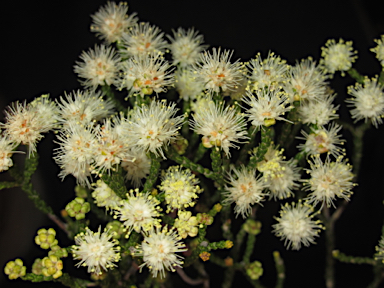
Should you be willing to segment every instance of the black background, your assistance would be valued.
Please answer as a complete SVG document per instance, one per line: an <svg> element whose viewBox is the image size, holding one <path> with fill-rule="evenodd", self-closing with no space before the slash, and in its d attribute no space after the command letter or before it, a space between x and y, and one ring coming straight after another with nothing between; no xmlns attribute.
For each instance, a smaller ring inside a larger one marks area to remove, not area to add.
<svg viewBox="0 0 384 288"><path fill-rule="evenodd" d="M160 1L130 0L129 12L137 12L140 21L148 21L160 27L165 33L170 34L172 29L194 27L204 35L205 43L211 46L235 50L233 59L249 60L259 51L264 57L270 49L292 64L297 60L309 56L319 59L321 46L330 38L352 40L360 55L355 66L362 74L372 76L380 72L381 67L369 49L377 45L372 41L384 32L383 5L379 6L372 1L175 1L166 0ZM72 68L82 51L101 42L88 30L91 23L90 15L96 12L107 1L8 1L1 4L0 31L0 107L2 111L11 101L30 99L47 92L54 98L80 87ZM382 205L383 195L383 126L368 131L365 137L364 157L357 187L350 203L336 226L337 235L336 247L346 253L358 256L371 256L379 240L384 210ZM36 210L23 193L17 189L0 190L0 266L2 270L7 261L20 257L25 261L29 271L34 258L45 256L46 252L39 249L34 243L34 237L38 228L55 226ZM287 272L286 287L324 287L323 273L324 232L318 240L318 245L313 245L300 251L285 251L283 244L277 238L269 236L277 204L264 205L263 233L258 237L256 251L251 259L263 261L265 273L261 280L268 287L273 287L274 272L271 251L278 249L285 259ZM58 213L74 196L74 181L69 176L62 184L57 177L59 170L56 164L51 160L53 135L47 135L38 147L39 153L44 153L35 180L36 188ZM357 266L338 263L336 267L336 287L366 287L372 278L371 268L365 265ZM330 83L339 95L337 102L341 103L345 97L346 87L354 83L353 79L336 76ZM4 274L0 272L0 287L30 287L29 283L5 280ZM31 287L53 287L53 284L36 284ZM213 265L207 265L212 274L216 272ZM234 287L239 287L243 275L238 275L239 280ZM62 246L72 244L63 242ZM212 281L212 287L218 286Z"/></svg>

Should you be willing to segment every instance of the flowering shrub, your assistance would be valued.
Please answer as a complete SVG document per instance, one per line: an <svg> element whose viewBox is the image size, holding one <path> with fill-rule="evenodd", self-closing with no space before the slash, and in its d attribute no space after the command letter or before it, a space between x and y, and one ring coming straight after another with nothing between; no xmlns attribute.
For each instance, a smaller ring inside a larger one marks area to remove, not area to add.
<svg viewBox="0 0 384 288"><path fill-rule="evenodd" d="M377 283L382 280L383 238L377 245L378 252L370 258L348 256L335 249L334 225L353 195L356 174L360 166L364 131L381 124L384 115L383 72L377 77L362 76L352 67L358 56L350 41L330 39L322 48L322 59L316 60L310 57L291 64L271 51L265 58L259 53L249 62L233 59L233 51L205 45L202 35L195 29L179 28L167 36L157 26L140 20L135 13L129 15L127 4L109 2L92 15L91 30L103 43L83 52L73 67L82 87L52 100L45 94L28 103L13 102L5 111L5 121L1 123L0 158L0 171L13 177L13 181L0 182L0 188L21 187L35 203L37 208L48 215L73 243L64 249L53 228L38 230L35 243L49 252L43 259L37 259L29 270L20 259L8 262L3 271L12 279L18 278L35 282L58 281L69 287L97 286L106 287L137 285L153 286L168 285L176 272L186 284L209 286L209 276L202 263L209 261L226 270L222 283L224 288L234 284L235 271L240 271L252 286L261 288L263 272L272 270L253 256L256 238L263 230L261 223L263 205L269 201L277 202L280 208L270 228L288 250L300 250L315 244L318 237L325 237L327 244L326 286L334 287L334 259L344 262L374 264ZM37 146L45 134L54 131L57 146L52 157L60 168L59 178L76 178L76 196L65 207L60 216L55 215L52 208L40 198L30 181L38 163ZM341 120L330 82L335 73L352 77L357 83L348 87L349 98L346 103L356 127ZM276 287L284 287L284 260L276 250L273 254L276 267ZM66 272L67 257L73 257L76 267L90 273L89 278L77 278ZM27 147L23 170L13 165L12 154L21 153L21 144ZM346 151L341 133L347 129L353 138L353 151ZM383 43L382 38L372 50L379 61L383 61ZM352 167L347 157L352 154Z"/></svg>

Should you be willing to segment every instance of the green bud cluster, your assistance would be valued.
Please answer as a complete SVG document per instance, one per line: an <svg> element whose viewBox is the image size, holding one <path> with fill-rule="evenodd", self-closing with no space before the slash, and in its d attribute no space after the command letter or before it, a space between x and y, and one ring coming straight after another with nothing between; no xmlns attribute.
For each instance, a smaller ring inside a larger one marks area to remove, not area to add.
<svg viewBox="0 0 384 288"><path fill-rule="evenodd" d="M75 192L77 197L83 198L87 198L87 190L86 188L79 185L78 184L75 188Z"/></svg>
<svg viewBox="0 0 384 288"><path fill-rule="evenodd" d="M58 277L62 276L63 262L59 258L54 255L49 255L51 256L45 257L43 258L41 262L42 266L42 274L47 277L51 276L55 279L60 278Z"/></svg>
<svg viewBox="0 0 384 288"><path fill-rule="evenodd" d="M56 232L53 228L50 228L47 230L43 228L41 229L39 229L37 233L38 234L35 238L35 243L44 249L49 249L49 248L58 244L58 240L56 238L55 240Z"/></svg>
<svg viewBox="0 0 384 288"><path fill-rule="evenodd" d="M172 141L172 146L179 155L183 155L185 153L188 146L188 140L180 136L181 137L177 138L173 143Z"/></svg>
<svg viewBox="0 0 384 288"><path fill-rule="evenodd" d="M67 257L68 255L68 253L66 249L64 248L59 247L61 246L56 245L54 246L52 246L50 251L48 252L48 256L53 255L59 258Z"/></svg>
<svg viewBox="0 0 384 288"><path fill-rule="evenodd" d="M37 275L42 275L43 264L42 263L42 259L38 258L36 258L32 266L32 273L33 273Z"/></svg>
<svg viewBox="0 0 384 288"><path fill-rule="evenodd" d="M85 214L89 212L90 210L90 204L83 199L84 198L77 197L76 198L67 204L65 208L66 212L68 213L70 217L75 217L77 221L85 218Z"/></svg>
<svg viewBox="0 0 384 288"><path fill-rule="evenodd" d="M22 260L18 258L14 261L9 261L4 268L4 272L7 276L8 274L9 279L13 280L26 275L26 268L23 264Z"/></svg>
<svg viewBox="0 0 384 288"><path fill-rule="evenodd" d="M256 235L257 235L260 233L262 224L261 223L260 221L256 221L252 219L247 219L243 225L244 230L249 234Z"/></svg>
<svg viewBox="0 0 384 288"><path fill-rule="evenodd" d="M260 276L262 276L263 272L262 264L258 261L253 261L255 262L250 263L246 269L246 272L249 277L253 280L255 280L259 279Z"/></svg>

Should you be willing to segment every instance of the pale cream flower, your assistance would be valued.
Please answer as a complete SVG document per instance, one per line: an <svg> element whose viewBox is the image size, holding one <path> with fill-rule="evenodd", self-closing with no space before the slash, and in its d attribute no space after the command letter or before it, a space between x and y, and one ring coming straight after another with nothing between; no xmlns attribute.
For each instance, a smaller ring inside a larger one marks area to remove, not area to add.
<svg viewBox="0 0 384 288"><path fill-rule="evenodd" d="M168 43L163 39L164 34L159 28L154 25L151 26L150 23L141 22L135 25L129 29L128 33L124 33L121 42L120 52L123 58L129 58L133 56L145 56L151 54L164 54L165 50L168 46Z"/></svg>
<svg viewBox="0 0 384 288"><path fill-rule="evenodd" d="M75 236L76 245L72 245L72 253L75 260L81 260L76 266L88 266L88 273L101 274L114 267L117 266L114 262L118 262L120 259L120 247L117 246L119 242L115 239L113 239L113 235L106 230L101 234L101 227L99 227L98 232L93 232L87 226L86 233L82 232Z"/></svg>
<svg viewBox="0 0 384 288"><path fill-rule="evenodd" d="M330 39L326 42L325 47L321 47L322 51L321 56L324 57L320 60L320 64L326 73L330 73L331 78L336 71L341 71L341 75L344 76L346 71L352 68L352 64L357 58L356 54L357 52L353 50L352 41L343 42L345 41L341 38L337 44L334 39Z"/></svg>
<svg viewBox="0 0 384 288"><path fill-rule="evenodd" d="M132 254L135 256L142 256L144 263L140 265L140 271L146 265L152 272L153 277L157 277L159 273L161 278L165 278L165 270L175 272L175 267L182 267L183 262L183 258L176 253L188 251L185 245L181 240L181 238L174 229L169 230L165 227L161 228L157 227L151 230L144 238L143 242L138 246Z"/></svg>
<svg viewBox="0 0 384 288"><path fill-rule="evenodd" d="M284 240L284 244L288 249L297 250L301 249L301 245L308 246L311 244L315 244L314 238L318 236L323 227L320 220L313 220L314 215L313 212L313 207L305 203L304 204L299 201L298 203L292 203L290 206L287 202L285 206L282 206L280 213L280 217L275 218L279 223L272 225L274 234Z"/></svg>
<svg viewBox="0 0 384 288"><path fill-rule="evenodd" d="M102 45L95 45L95 49L91 49L87 52L83 51L80 57L81 61L77 61L74 67L74 71L79 77L85 79L80 81L80 83L87 88L91 88L95 90L99 86L109 85L108 86L114 85L117 83L121 62L120 56L116 53L114 48Z"/></svg>
<svg viewBox="0 0 384 288"><path fill-rule="evenodd" d="M322 98L312 101L302 101L300 107L298 107L298 111L301 122L305 124L326 125L332 120L336 119L340 116L337 113L339 106L338 104L336 107L332 104L337 94L327 94Z"/></svg>
<svg viewBox="0 0 384 288"><path fill-rule="evenodd" d="M373 48L372 48L369 50L375 53L376 53L376 58L380 61L381 65L383 68L384 70L384 35L381 35L381 39L377 39L373 40L377 43L377 46Z"/></svg>
<svg viewBox="0 0 384 288"><path fill-rule="evenodd" d="M171 42L169 46L172 54L173 60L173 65L179 65L184 68L192 65L196 63L199 57L199 53L203 52L204 50L208 48L208 45L202 45L203 41L203 36L199 35L199 31L195 31L193 27L185 31L181 26L177 31L172 30L173 34L173 39L171 36L167 35Z"/></svg>
<svg viewBox="0 0 384 288"><path fill-rule="evenodd" d="M383 87L378 81L377 77L370 79L366 77L363 85L356 83L355 86L348 86L348 94L354 97L346 101L349 107L354 108L350 110L352 117L356 122L362 119L366 121L371 120L372 124L377 128L380 123L381 125L383 121L382 119L384 115L384 96Z"/></svg>
<svg viewBox="0 0 384 288"><path fill-rule="evenodd" d="M96 205L99 207L105 207L107 211L108 210L113 209L117 209L120 204L121 198L118 196L116 194L106 183L101 180L97 180L96 184L91 184L96 187L92 193L92 196L95 200Z"/></svg>
<svg viewBox="0 0 384 288"><path fill-rule="evenodd" d="M121 40L123 33L126 33L130 27L134 26L137 22L136 13L132 13L131 15L127 15L128 10L128 6L126 2L121 2L118 4L108 1L106 5L98 10L92 17L93 22L90 28L92 32L95 32L98 37L108 43L112 43Z"/></svg>
<svg viewBox="0 0 384 288"><path fill-rule="evenodd" d="M237 218L241 214L244 219L248 217L252 210L252 205L257 204L261 204L261 202L265 200L266 193L263 193L263 189L266 188L265 182L260 176L256 177L256 170L252 169L248 169L244 166L241 166L239 169L233 168L232 173L228 174L227 182L230 186L226 185L224 191L223 195L225 198L224 203L230 204L232 203L236 203L234 210Z"/></svg>
<svg viewBox="0 0 384 288"><path fill-rule="evenodd" d="M232 106L225 106L225 102L216 103L211 100L193 114L193 119L190 120L190 127L198 134L203 135L202 141L206 148L210 148L215 146L223 150L228 157L230 156L229 148L233 147L237 148L239 147L233 143L243 143L241 139L248 139L246 128L246 122L242 113L238 112L236 108Z"/></svg>
<svg viewBox="0 0 384 288"><path fill-rule="evenodd" d="M12 151L18 146L16 142L11 141L5 136L0 135L0 172L8 170L9 168L13 166L13 162L11 158L13 153L15 153L18 151Z"/></svg>

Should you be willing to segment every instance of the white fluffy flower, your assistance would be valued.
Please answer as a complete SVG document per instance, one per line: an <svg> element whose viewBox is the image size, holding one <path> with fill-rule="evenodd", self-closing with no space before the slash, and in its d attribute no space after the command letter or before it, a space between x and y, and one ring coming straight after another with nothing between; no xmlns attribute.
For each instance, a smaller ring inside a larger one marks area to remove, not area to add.
<svg viewBox="0 0 384 288"><path fill-rule="evenodd" d="M314 156L310 162L309 160L310 169L306 169L308 174L310 174L311 178L303 180L304 184L306 185L305 190L310 190L311 192L306 199L308 203L313 203L314 207L319 202L323 203L321 207L325 204L328 206L335 206L333 202L337 197L342 198L348 201L353 192L351 191L355 184L352 181L354 176L352 172L352 166L350 165L340 157L337 158L336 162L331 162L328 156L324 163L319 156Z"/></svg>
<svg viewBox="0 0 384 288"><path fill-rule="evenodd" d="M289 161L284 161L280 164L281 168L277 174L271 175L266 180L267 187L270 192L270 199L273 198L276 200L279 199L285 199L293 195L292 190L298 189L300 185L296 182L300 179L300 172L299 174L300 167L296 167L296 161L292 159Z"/></svg>
<svg viewBox="0 0 384 288"><path fill-rule="evenodd" d="M173 68L170 68L170 64L159 54L150 54L152 55L137 56L133 57L122 63L122 77L117 84L120 90L125 88L129 91L129 95L139 95L143 97L146 95L151 95L153 92L158 93L167 91L167 87L173 86L174 80L174 76L172 73Z"/></svg>
<svg viewBox="0 0 384 288"><path fill-rule="evenodd" d="M129 118L123 125L126 139L130 142L132 149L140 151L151 152L157 156L160 155L165 159L163 149L167 150L167 146L179 135L178 129L179 130L184 121L184 115L174 117L177 112L176 103L173 103L169 105L164 101L153 100L149 106L143 104L143 105L133 110Z"/></svg>
<svg viewBox="0 0 384 288"><path fill-rule="evenodd" d="M355 86L348 86L348 94L354 97L345 101L349 104L348 106L354 108L349 111L356 122L362 119L364 119L366 123L370 119L373 125L377 128L379 124L383 123L382 118L384 114L384 97L383 88L376 78L370 79L366 77L363 85L356 83Z"/></svg>
<svg viewBox="0 0 384 288"><path fill-rule="evenodd" d="M217 92L230 90L234 90L237 86L241 82L243 73L243 68L238 60L233 63L230 62L230 59L234 51L224 50L222 53L221 48L213 48L212 54L206 51L200 54L200 58L198 62L192 68L196 76L196 81L204 83L205 87L209 92Z"/></svg>
<svg viewBox="0 0 384 288"><path fill-rule="evenodd" d="M106 183L101 180L97 180L96 184L92 184L93 186L97 186L92 193L92 196L95 200L96 205L99 207L104 207L107 209L105 210L113 209L117 209L121 200L122 199L118 196L116 194Z"/></svg>
<svg viewBox="0 0 384 288"><path fill-rule="evenodd" d="M372 48L369 50L375 53L376 53L376 57L380 62L384 70L384 35L381 35L381 39L377 39L373 40L377 43L377 46L374 48Z"/></svg>
<svg viewBox="0 0 384 288"><path fill-rule="evenodd" d="M159 187L160 190L165 193L165 200L168 206L167 211L168 213L174 209L183 209L188 207L192 207L195 205L195 201L199 196L197 195L203 191L198 185L199 181L195 176L189 169L183 169L179 166L170 166L167 171L163 174L161 184Z"/></svg>
<svg viewBox="0 0 384 288"><path fill-rule="evenodd" d="M128 7L126 2L121 2L117 4L113 2L108 2L105 6L100 8L98 12L91 16L93 21L93 22L90 28L93 33L94 31L100 39L104 40L108 43L112 43L121 40L123 33L127 32L129 28L137 23L136 13L132 13L131 15L127 16Z"/></svg>
<svg viewBox="0 0 384 288"><path fill-rule="evenodd" d="M61 169L59 175L63 180L67 175L71 174L76 178L78 183L82 185L86 185L91 186L88 178L91 174L91 165L94 160L93 155L96 154L94 150L96 146L96 135L90 127L87 128L76 125L67 125L57 137L60 147L54 150L54 155L55 153L54 159Z"/></svg>
<svg viewBox="0 0 384 288"><path fill-rule="evenodd" d="M279 218L274 218L279 222L273 225L274 230L273 232L284 241L284 245L286 245L287 249L292 248L292 250L298 250L301 248L301 244L308 246L315 243L314 239L319 233L323 226L321 225L319 220L316 221L312 219L314 216L313 211L313 207L305 203L304 204L299 201L298 203L292 203L292 205L287 204L282 207Z"/></svg>
<svg viewBox="0 0 384 288"><path fill-rule="evenodd" d="M223 149L227 156L230 156L229 148L234 147L239 148L233 143L242 143L241 139L248 139L246 128L246 122L242 114L236 110L236 108L232 106L225 107L224 102L216 103L212 101L209 101L193 114L193 119L190 120L190 127L198 134L203 135L202 141L204 146L208 148L215 146Z"/></svg>
<svg viewBox="0 0 384 288"><path fill-rule="evenodd" d="M314 101L303 101L298 109L299 116L302 123L306 124L325 125L329 123L330 121L338 118L338 114L336 113L339 107L339 105L335 107L332 103L336 96L336 94L329 94L319 99Z"/></svg>
<svg viewBox="0 0 384 288"><path fill-rule="evenodd" d="M127 194L127 199L122 200L119 204L119 206L115 208L115 212L117 217L121 221L128 231L127 237L134 229L138 233L143 232L147 232L151 230L154 226L158 226L161 220L154 218L160 216L161 207L160 209L159 205L159 201L148 193L140 193L138 189L130 190Z"/></svg>
<svg viewBox="0 0 384 288"><path fill-rule="evenodd" d="M98 121L106 117L112 113L114 107L112 102L109 100L104 100L100 92L84 91L78 90L65 95L65 99L61 95L60 99L61 103L57 102L61 110L61 114L60 115L63 120L65 125L76 125L87 126L94 122Z"/></svg>
<svg viewBox="0 0 384 288"><path fill-rule="evenodd" d="M204 89L204 83L198 82L200 81L195 81L196 77L194 73L191 70L187 69L180 69L176 71L175 76L175 87L181 98L185 101L196 99L197 96L202 94L202 93Z"/></svg>
<svg viewBox="0 0 384 288"><path fill-rule="evenodd" d="M39 97L36 98L29 104L37 115L41 120L40 121L44 123L48 127L46 128L50 130L59 126L59 124L58 124L61 120L60 115L60 111L58 107L55 102L50 100L48 94L44 94Z"/></svg>
<svg viewBox="0 0 384 288"><path fill-rule="evenodd" d="M194 30L193 28L187 30L187 31L180 27L177 31L173 31L174 38L168 35L166 36L170 39L171 43L169 46L173 57L173 64L175 65L179 64L180 66L184 68L193 64L197 61L199 57L199 53L205 50L209 45L202 45L203 41L203 36L198 34L199 32Z"/></svg>
<svg viewBox="0 0 384 288"><path fill-rule="evenodd" d="M29 154L30 154L36 151L36 145L43 137L42 133L48 132L53 126L51 122L45 122L45 120L37 110L31 105L26 105L25 101L22 105L20 102L15 102L8 106L5 112L6 118L6 123L0 123L0 127L5 128L4 135L11 141L18 144L28 145Z"/></svg>
<svg viewBox="0 0 384 288"><path fill-rule="evenodd" d="M122 161L121 164L122 167L126 173L125 175L125 179L131 181L134 187L136 188L142 185L142 179L149 175L150 171L151 164L151 160L144 151L140 151L130 150L130 154L132 158L128 161Z"/></svg>
<svg viewBox="0 0 384 288"><path fill-rule="evenodd" d="M326 91L326 77L323 71L317 66L315 61L314 61L309 57L308 59L304 59L299 63L298 63L290 69L288 78L283 87L285 91L286 91L291 102L295 101L308 100L316 100L322 98Z"/></svg>
<svg viewBox="0 0 384 288"><path fill-rule="evenodd" d="M231 186L226 186L223 194L225 198L224 203L236 203L234 210L236 214L236 218L240 213L243 218L247 218L250 214L252 210L252 205L257 204L261 204L267 194L262 192L266 186L265 181L261 178L255 176L256 172L254 169L248 169L242 165L239 169L233 168L232 173L228 175L227 183Z"/></svg>
<svg viewBox="0 0 384 288"><path fill-rule="evenodd" d="M165 278L165 269L174 272L176 267L182 267L183 262L183 258L176 253L188 251L185 244L181 242L181 238L174 229L169 231L166 227L162 228L156 227L156 229L152 229L144 238L143 242L135 250L132 254L136 256L142 256L144 263L139 266L141 270L146 265L152 272L153 277L157 277L159 273L161 278Z"/></svg>
<svg viewBox="0 0 384 288"><path fill-rule="evenodd" d="M123 35L121 42L120 52L123 58L128 58L134 56L145 56L149 54L163 54L168 46L168 43L163 39L164 33L156 26L152 26L148 23L141 22L130 28L128 32Z"/></svg>
<svg viewBox="0 0 384 288"><path fill-rule="evenodd" d="M260 128L262 126L270 126L275 124L277 120L281 120L288 121L283 116L294 107L290 105L288 100L284 93L279 90L264 90L255 90L256 98L250 91L246 91L246 95L242 99L243 102L247 104L250 108L246 110L247 115L253 126Z"/></svg>
<svg viewBox="0 0 384 288"><path fill-rule="evenodd" d="M75 260L81 260L76 266L88 266L88 273L100 274L117 265L112 262L118 262L120 259L120 248L117 240L113 239L113 235L107 231L101 232L101 227L99 227L98 232L93 232L87 226L86 233L82 232L75 236L76 245L72 245L72 253Z"/></svg>
<svg viewBox="0 0 384 288"><path fill-rule="evenodd" d="M87 52L83 51L80 57L81 61L77 61L74 67L74 72L78 74L79 77L85 79L80 81L82 85L88 88L96 89L99 85L100 86L116 84L118 77L120 65L121 60L119 56L112 47L108 47L103 45L95 45L95 49L91 49Z"/></svg>
<svg viewBox="0 0 384 288"><path fill-rule="evenodd" d="M336 157L342 154L345 154L343 149L338 146L344 144L344 140L340 138L342 136L338 134L343 127L333 122L329 125L328 129L322 126L318 128L311 128L311 132L308 134L302 130L301 132L304 137L296 137L299 139L305 140L305 143L297 145L297 147L304 152L309 155L315 155L323 153L328 153Z"/></svg>
<svg viewBox="0 0 384 288"><path fill-rule="evenodd" d="M320 60L320 64L326 73L330 73L331 78L336 71L341 71L341 75L344 76L345 74L344 72L352 68L352 63L356 60L357 56L354 54L358 53L352 49L352 41L343 42L345 41L341 38L337 44L334 39L330 39L326 42L325 47L321 47L322 51L321 56L324 57Z"/></svg>
<svg viewBox="0 0 384 288"><path fill-rule="evenodd" d="M97 126L96 135L97 139L97 143L94 156L95 164L94 162L95 168L98 174L103 174L106 169L109 173L112 170L116 170L119 164L123 161L132 161L132 156L129 147L128 143L126 143L125 138L119 132L120 119L116 117L112 118L105 119L103 126Z"/></svg>
<svg viewBox="0 0 384 288"><path fill-rule="evenodd" d="M255 59L252 59L247 65L250 71L250 75L248 76L250 83L250 90L253 91L258 90L262 90L266 88L272 90L279 89L286 80L290 66L286 62L286 61L281 59L280 56L275 55L273 52L269 51L266 59L262 60L260 53L257 54Z"/></svg>
<svg viewBox="0 0 384 288"><path fill-rule="evenodd" d="M12 154L16 152L17 151L13 151L18 145L14 142L9 140L7 137L0 135L0 172L8 170L9 168L13 166L13 162L11 158Z"/></svg>

